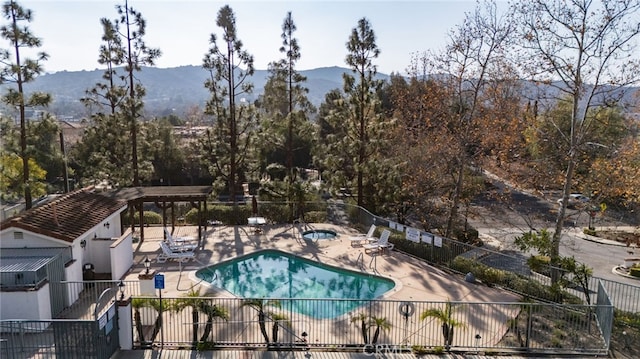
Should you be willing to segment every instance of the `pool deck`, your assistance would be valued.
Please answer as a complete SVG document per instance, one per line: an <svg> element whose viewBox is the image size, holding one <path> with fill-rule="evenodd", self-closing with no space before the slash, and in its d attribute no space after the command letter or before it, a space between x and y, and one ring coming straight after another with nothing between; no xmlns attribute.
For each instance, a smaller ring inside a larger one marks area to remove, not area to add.
<svg viewBox="0 0 640 359"><path fill-rule="evenodd" d="M358 233L349 228L328 224L305 224L297 226L287 225L264 225L262 233L255 234L251 226L222 226L208 227L195 258L186 262L168 260L163 263L156 260L161 250L159 245L163 238L162 227L145 227L145 240L141 243L134 243L134 266L123 279L128 280L137 280L140 273L144 272L144 260L148 257L152 261L150 269L165 275L165 288L161 294L166 297L179 297L185 295L197 282L194 275L195 271L203 267L262 249L277 249L330 265L379 275L393 279L397 283L396 287L385 295L383 299L427 301L502 302L517 302L518 297L508 292L483 285L466 282L462 276L447 273L424 262L397 251L369 254L360 246L353 247L349 237ZM327 229L335 231L338 235L334 240L307 241L302 239L300 232L307 229ZM176 226L173 235L197 237L197 226ZM231 296L230 293L202 286L201 292L218 296Z"/></svg>
<svg viewBox="0 0 640 359"><path fill-rule="evenodd" d="M352 246L351 236L358 234L349 228L328 224L312 224L299 226L265 225L260 233L255 233L253 226L219 226L208 228L194 259L184 262L172 260L158 262L157 258L161 251L160 244L163 239L162 227L145 227L145 241L134 244L134 266L123 279L128 280L138 280L140 274L145 272L144 262L147 257L151 260L151 270L165 275L165 287L162 291L162 298L175 298L182 297L195 288L203 295L226 298L234 296L227 291L205 284L194 275L198 269L260 250L275 249L333 266L382 276L395 280L396 286L383 295L382 299L403 301L462 302L518 302L519 298L511 293L481 284L466 282L463 276L445 272L422 261L398 251L388 250L384 252L366 253L362 246ZM467 325L466 329L471 333L486 331L486 323L497 323L483 339L482 345L489 347L494 345L506 334L508 320L517 315L519 306L500 306L488 312L482 309L473 313L467 313L463 320ZM335 231L338 235L334 240L303 240L301 234L310 227L314 229L327 229ZM174 228L173 236L186 236L197 237L197 227L183 226ZM436 320L425 324L435 326L429 333L439 333ZM149 286L151 292L146 295L157 295L157 291ZM349 322L345 317L339 320Z"/></svg>

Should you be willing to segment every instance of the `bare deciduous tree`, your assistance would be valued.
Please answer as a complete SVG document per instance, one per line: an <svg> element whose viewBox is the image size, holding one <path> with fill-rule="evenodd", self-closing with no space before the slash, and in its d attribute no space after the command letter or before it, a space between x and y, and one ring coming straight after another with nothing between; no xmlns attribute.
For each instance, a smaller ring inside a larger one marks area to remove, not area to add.
<svg viewBox="0 0 640 359"><path fill-rule="evenodd" d="M514 4L514 23L520 24L518 42L522 51L518 61L524 73L532 79L553 87L557 90L557 98L568 98L571 104L571 126L561 134L567 148L563 192L563 203L559 209L552 240L553 248L551 255L552 265L558 265L559 247L569 195L571 191L579 155L590 144L584 140L593 127L593 107L616 106L620 98L620 89L637 81L640 74L640 60L635 43L640 32L640 0L576 0L572 1L552 0L533 0ZM557 274L551 279L557 279Z"/></svg>

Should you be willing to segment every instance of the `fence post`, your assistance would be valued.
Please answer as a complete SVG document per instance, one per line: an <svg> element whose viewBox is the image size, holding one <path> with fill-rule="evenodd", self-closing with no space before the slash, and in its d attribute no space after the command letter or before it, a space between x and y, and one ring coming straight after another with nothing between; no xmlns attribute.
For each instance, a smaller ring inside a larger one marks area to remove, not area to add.
<svg viewBox="0 0 640 359"><path fill-rule="evenodd" d="M528 315L527 318L526 339L526 344L527 352L530 348L530 340L532 325L532 311L533 313L532 303L528 303L527 308Z"/></svg>
<svg viewBox="0 0 640 359"><path fill-rule="evenodd" d="M131 350L133 347L133 325L131 303L131 297L129 297L124 300L117 301L118 315L118 332L119 338L120 348L124 350Z"/></svg>

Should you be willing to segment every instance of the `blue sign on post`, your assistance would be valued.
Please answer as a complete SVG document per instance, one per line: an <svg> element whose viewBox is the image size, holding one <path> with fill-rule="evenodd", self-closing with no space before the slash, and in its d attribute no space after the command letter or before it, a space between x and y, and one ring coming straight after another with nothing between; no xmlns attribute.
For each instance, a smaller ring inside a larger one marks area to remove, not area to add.
<svg viewBox="0 0 640 359"><path fill-rule="evenodd" d="M165 285L164 284L164 275L162 274L156 274L154 277L154 285L155 289L164 289Z"/></svg>

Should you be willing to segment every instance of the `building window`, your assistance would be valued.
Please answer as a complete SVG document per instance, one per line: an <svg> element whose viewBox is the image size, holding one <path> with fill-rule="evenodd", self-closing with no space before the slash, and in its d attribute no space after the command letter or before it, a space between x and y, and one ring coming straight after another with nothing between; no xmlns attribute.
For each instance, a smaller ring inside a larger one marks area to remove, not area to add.
<svg viewBox="0 0 640 359"><path fill-rule="evenodd" d="M14 231L14 239L19 240L25 239L24 238L23 232L20 232L16 231L15 233Z"/></svg>

